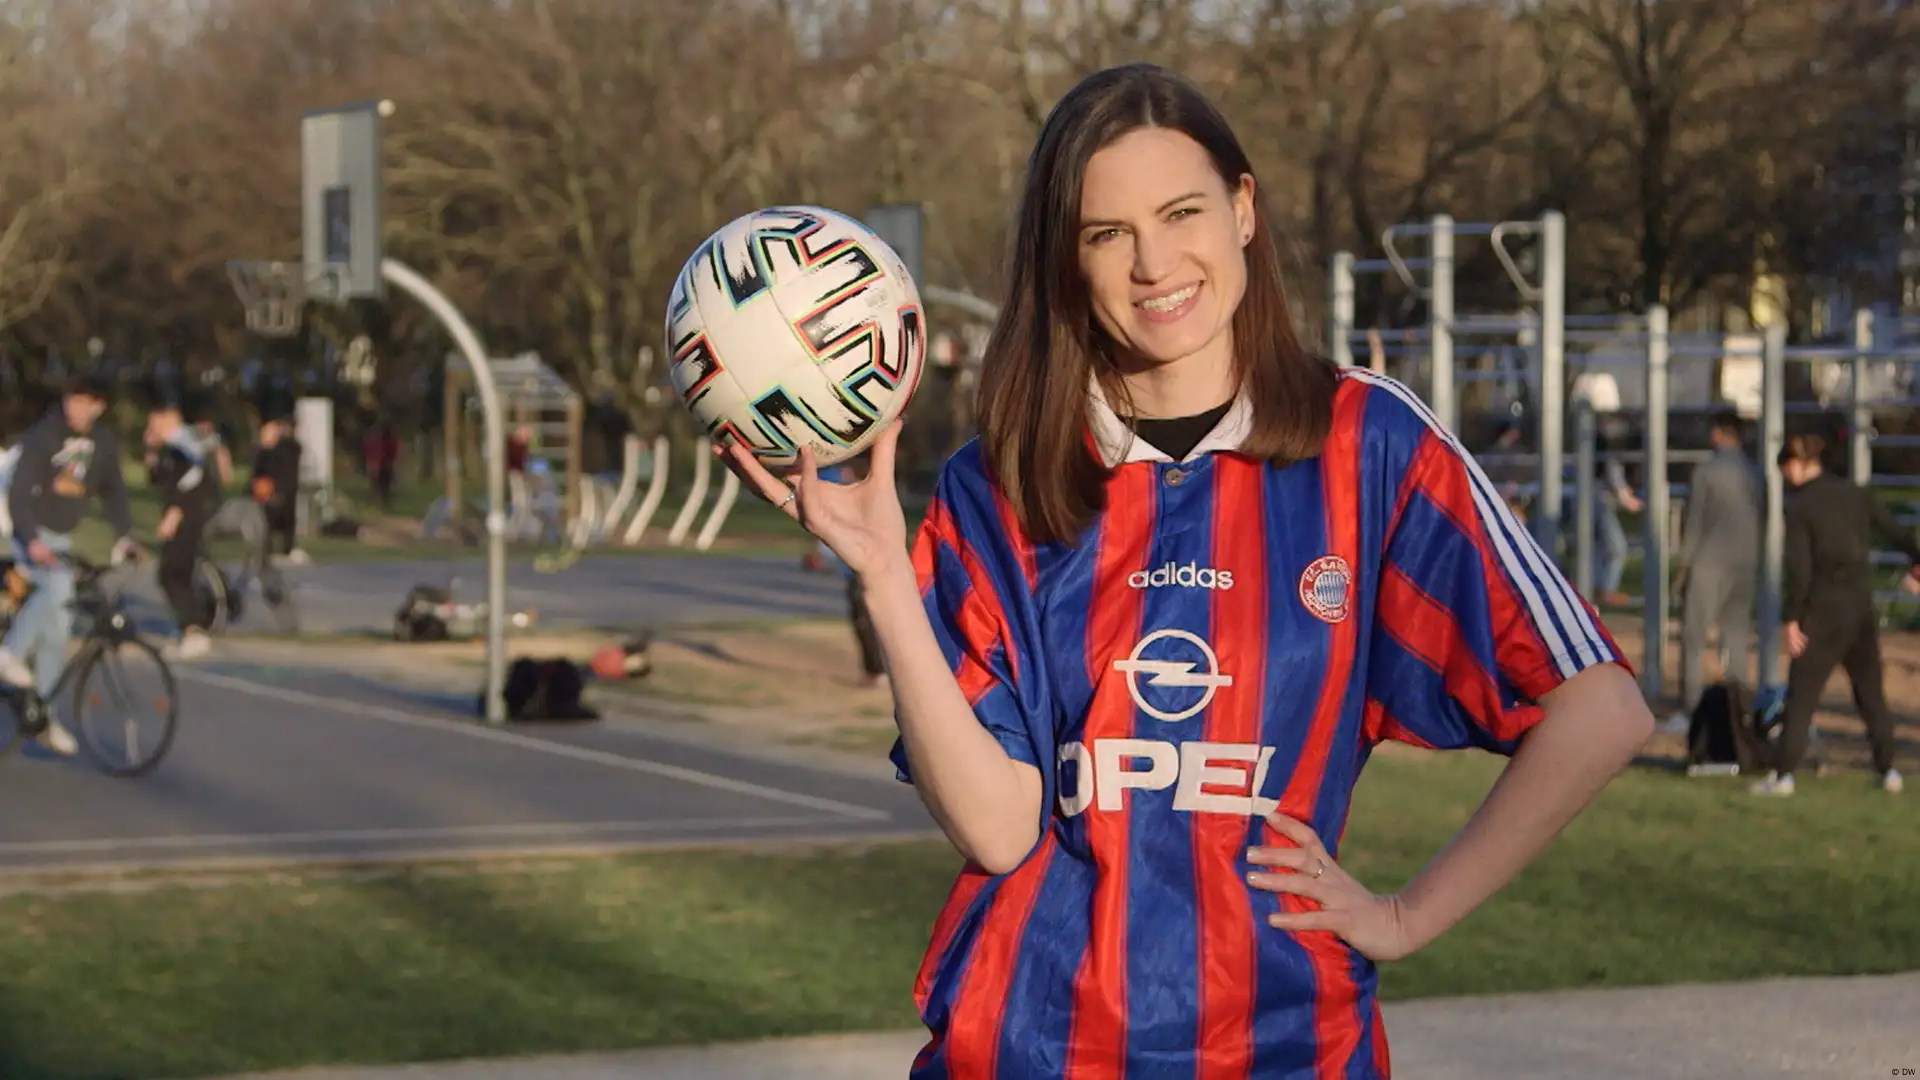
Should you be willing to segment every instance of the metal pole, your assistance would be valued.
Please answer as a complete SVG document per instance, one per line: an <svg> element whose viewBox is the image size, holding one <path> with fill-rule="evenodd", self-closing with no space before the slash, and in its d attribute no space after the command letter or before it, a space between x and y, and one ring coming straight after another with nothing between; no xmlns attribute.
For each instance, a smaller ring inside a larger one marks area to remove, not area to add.
<svg viewBox="0 0 1920 1080"><path fill-rule="evenodd" d="M1540 541L1549 552L1560 529L1564 444L1565 372L1564 331L1565 295L1565 218L1558 211L1548 211L1541 219L1542 277L1540 307L1540 389L1541 489L1542 512L1539 517Z"/></svg>
<svg viewBox="0 0 1920 1080"><path fill-rule="evenodd" d="M1658 700L1664 689L1663 665L1670 583L1670 486L1668 473L1669 343L1669 314L1665 305L1652 305L1647 312L1646 409L1646 500L1643 562L1644 590L1642 692L1650 699ZM1691 708L1692 702L1682 702L1682 708Z"/></svg>
<svg viewBox="0 0 1920 1080"><path fill-rule="evenodd" d="M1595 464L1596 418L1590 402L1583 398L1574 403L1576 475L1575 485L1576 503L1574 511L1576 532L1575 547L1575 586L1580 595L1591 603L1594 593L1593 536L1593 487Z"/></svg>
<svg viewBox="0 0 1920 1080"><path fill-rule="evenodd" d="M1766 500L1766 518L1763 539L1763 578L1759 601L1758 663L1757 684L1764 687L1776 684L1779 661L1780 609L1784 567L1784 485L1777 458L1785 440L1784 390L1786 327L1778 322L1766 328L1763 355L1763 386L1761 451Z"/></svg>
<svg viewBox="0 0 1920 1080"><path fill-rule="evenodd" d="M486 681L483 718L491 724L505 721L503 691L505 672L504 638L506 595L505 504L505 419L502 405L481 341L454 304L433 284L396 259L383 258L380 270L385 281L415 298L441 321L466 359L483 407L487 498L486 531L488 538L487 564Z"/></svg>
<svg viewBox="0 0 1920 1080"><path fill-rule="evenodd" d="M1851 427L1850 478L1856 485L1865 486L1870 483L1872 474L1872 452L1870 439L1873 423L1870 396L1867 389L1868 367L1866 357L1858 354L1874 349L1874 319L1872 310L1863 309L1855 313L1854 348L1859 351L1850 359L1851 409Z"/></svg>
<svg viewBox="0 0 1920 1080"><path fill-rule="evenodd" d="M1353 366L1351 339L1355 318L1354 303L1353 255L1348 252L1335 252L1331 261L1329 296L1330 301L1329 354L1340 367Z"/></svg>
<svg viewBox="0 0 1920 1080"><path fill-rule="evenodd" d="M1430 347L1430 399L1434 414L1448 431L1457 433L1458 425L1455 403L1453 330L1455 322L1454 282L1455 266L1454 222L1450 216L1442 214L1431 218L1430 251L1432 264L1429 295Z"/></svg>

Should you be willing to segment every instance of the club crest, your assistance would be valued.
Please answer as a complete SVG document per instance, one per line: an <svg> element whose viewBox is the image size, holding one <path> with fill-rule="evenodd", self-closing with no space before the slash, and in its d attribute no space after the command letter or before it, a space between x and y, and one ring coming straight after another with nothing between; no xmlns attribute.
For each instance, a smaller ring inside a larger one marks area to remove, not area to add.
<svg viewBox="0 0 1920 1080"><path fill-rule="evenodd" d="M1300 579L1299 588L1300 599L1309 612L1323 621L1332 624L1342 622L1350 615L1353 577L1351 568L1344 558L1336 555L1327 555L1315 560L1307 566Z"/></svg>

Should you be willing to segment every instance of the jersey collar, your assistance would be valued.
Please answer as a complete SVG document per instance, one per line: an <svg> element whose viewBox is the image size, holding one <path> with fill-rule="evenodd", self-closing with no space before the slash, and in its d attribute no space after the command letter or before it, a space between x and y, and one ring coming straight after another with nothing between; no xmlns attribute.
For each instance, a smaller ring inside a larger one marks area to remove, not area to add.
<svg viewBox="0 0 1920 1080"><path fill-rule="evenodd" d="M1164 452L1138 436L1112 409L1095 379L1089 390L1091 443L1108 469L1139 462L1170 463L1174 460ZM1252 415L1251 404L1243 390L1212 430L1200 440L1182 461L1192 461L1212 452L1237 450L1251 430Z"/></svg>

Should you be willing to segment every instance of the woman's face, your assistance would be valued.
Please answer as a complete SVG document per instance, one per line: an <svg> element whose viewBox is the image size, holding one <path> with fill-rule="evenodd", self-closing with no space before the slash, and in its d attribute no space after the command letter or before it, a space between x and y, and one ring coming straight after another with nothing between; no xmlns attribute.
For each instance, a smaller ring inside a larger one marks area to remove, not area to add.
<svg viewBox="0 0 1920 1080"><path fill-rule="evenodd" d="M1082 187L1079 262L1098 322L1115 341L1138 358L1154 365L1173 363L1206 351L1231 355L1230 322L1246 288L1245 246L1253 235L1253 181L1249 175L1231 187L1222 180L1202 146L1181 132L1148 126L1134 130L1097 152L1088 163Z"/></svg>

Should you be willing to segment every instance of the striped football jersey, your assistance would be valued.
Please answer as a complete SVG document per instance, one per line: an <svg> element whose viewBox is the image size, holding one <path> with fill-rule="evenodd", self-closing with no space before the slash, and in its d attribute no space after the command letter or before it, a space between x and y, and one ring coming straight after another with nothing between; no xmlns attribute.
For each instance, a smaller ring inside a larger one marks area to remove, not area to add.
<svg viewBox="0 0 1920 1080"><path fill-rule="evenodd" d="M1096 394L1093 441L1110 466L1106 507L1076 544L1027 544L972 443L946 464L913 551L934 630L979 720L1014 759L1036 766L1044 779L1044 823L1035 849L1007 875L964 868L936 920L914 994L931 1039L912 1069L917 1080L1241 1080L1383 1080L1389 1073L1372 963L1329 933L1287 933L1267 926L1268 915L1311 905L1247 885L1249 846L1288 844L1263 819L1275 809L1310 823L1336 856L1355 783L1373 747L1383 741L1509 753L1541 713L1537 699L1582 669L1623 659L1613 640L1453 438L1403 385L1350 368L1339 381L1330 433L1319 457L1280 467L1234 454L1251 412L1242 400L1187 459L1176 463L1128 433ZM892 760L911 783L901 746Z"/></svg>

